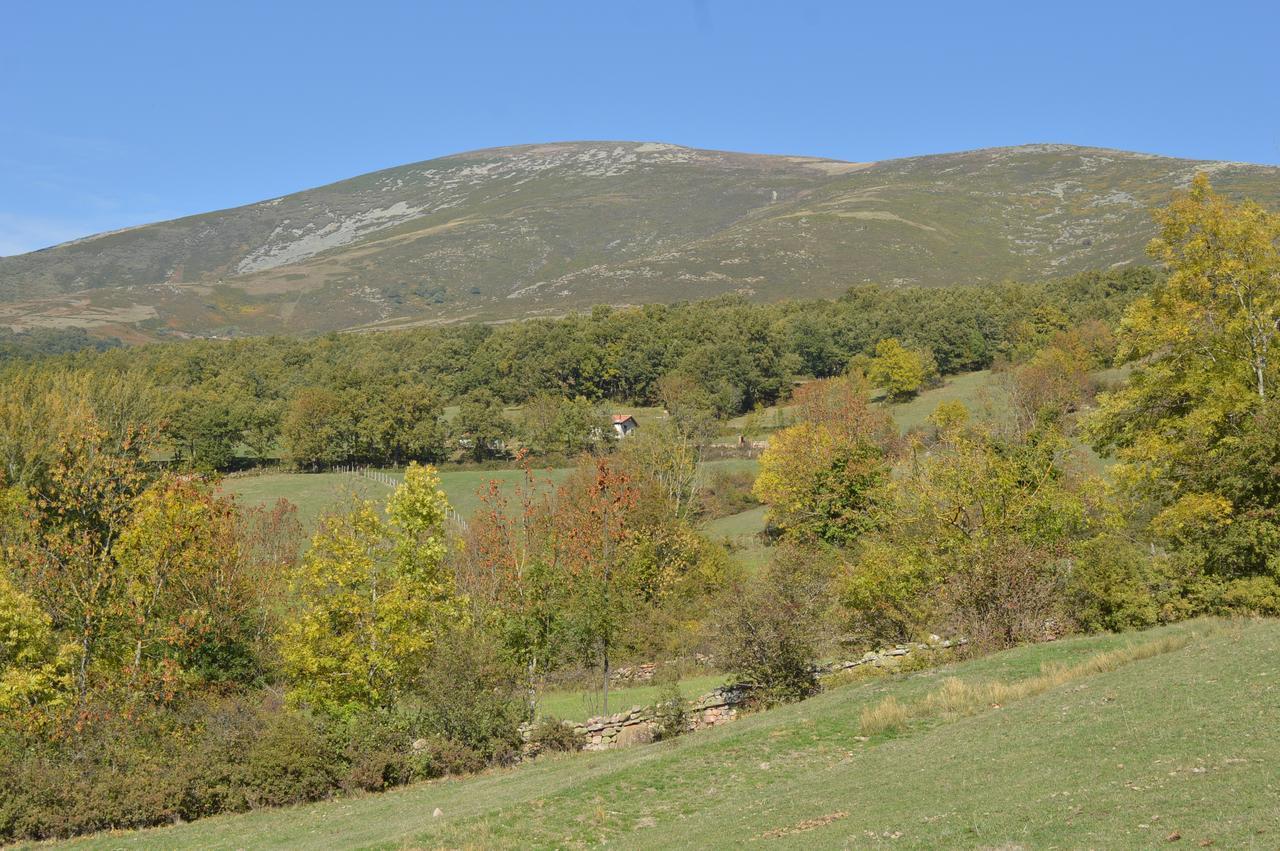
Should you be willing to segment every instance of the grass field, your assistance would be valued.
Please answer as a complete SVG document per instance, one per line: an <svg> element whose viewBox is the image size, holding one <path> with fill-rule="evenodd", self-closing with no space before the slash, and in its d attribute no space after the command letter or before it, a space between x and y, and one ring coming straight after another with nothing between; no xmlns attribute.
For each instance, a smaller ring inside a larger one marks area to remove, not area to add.
<svg viewBox="0 0 1280 851"><path fill-rule="evenodd" d="M767 562L769 550L758 534L765 529L767 507L759 506L743 512L711 521L703 526L703 532L710 540L725 544L737 560L749 569L757 569Z"/></svg>
<svg viewBox="0 0 1280 851"><path fill-rule="evenodd" d="M601 714L602 710L600 689L596 688L591 690L577 689L566 689L549 692L541 696L538 708L540 716L571 720L581 720ZM637 685L610 690L609 701L610 712L616 712L636 706L647 706L658 701L663 693L660 685ZM679 684L682 695L687 698L696 698L725 683L726 677L721 674L710 674L682 679Z"/></svg>
<svg viewBox="0 0 1280 851"><path fill-rule="evenodd" d="M1087 637L1021 648L949 667L844 686L803 702L665 743L612 752L552 757L471 778L438 781L380 795L205 820L177 827L89 838L75 844L84 848L287 848L582 847L607 843L629 848L728 847L755 840L780 847L1016 848L1157 847L1180 841L1183 847L1273 848L1280 844L1280 784L1274 767L1280 763L1280 621L1222 624L1200 621L1133 635ZM862 712L891 696L908 705L937 690L944 679L1020 681L1036 677L1046 665L1077 664L1102 652L1180 636L1191 638L1186 646L1067 682L1040 694L963 715L940 714L914 722L904 731L860 739Z"/></svg>
<svg viewBox="0 0 1280 851"><path fill-rule="evenodd" d="M1008 416L1009 404L1008 392L1001 384L998 377L986 370L947 377L941 386L924 391L910 401L888 405L890 413L902 433L922 425L939 404L945 401L961 401L975 419L992 422Z"/></svg>
<svg viewBox="0 0 1280 851"><path fill-rule="evenodd" d="M305 530L312 530L319 516L339 506L352 495L382 500L390 493L390 487L380 481L346 473L274 473L257 476L227 479L224 489L246 505L268 505L281 497L298 506L299 518ZM480 494L491 481L496 481L509 497L513 496L515 487L523 483L523 471L515 469L474 470L445 470L440 475L442 486L452 507L466 519L481 505ZM547 470L535 470L535 478L544 485L561 481L570 472L565 467ZM386 471L395 479L402 479L402 471Z"/></svg>
<svg viewBox="0 0 1280 851"><path fill-rule="evenodd" d="M976 419L993 420L1006 416L1008 408L1008 393L990 369L945 377L940 386L926 390L908 402L887 404L888 410L902 432L923 424L940 402L956 400L963 402ZM798 408L788 403L762 408L754 413L733 418L725 422L721 433L726 436L736 436L750 425L763 434L795 424Z"/></svg>
<svg viewBox="0 0 1280 851"><path fill-rule="evenodd" d="M346 473L270 473L262 475L226 479L223 488L245 505L268 505L283 497L298 507L299 520L308 533L315 528L316 522L322 514L339 506L352 495L382 500L389 492L389 486L377 480ZM463 518L469 518L481 505L480 494L495 480L509 498L513 498L515 487L523 483L523 471L516 469L469 470L450 470L446 468L440 473L441 483L451 505ZM728 459L704 462L704 470L707 474L716 469L755 470L757 462L751 459ZM542 486L549 487L563 480L570 472L569 468L534 469L535 477ZM387 470L394 480L402 477L401 470Z"/></svg>

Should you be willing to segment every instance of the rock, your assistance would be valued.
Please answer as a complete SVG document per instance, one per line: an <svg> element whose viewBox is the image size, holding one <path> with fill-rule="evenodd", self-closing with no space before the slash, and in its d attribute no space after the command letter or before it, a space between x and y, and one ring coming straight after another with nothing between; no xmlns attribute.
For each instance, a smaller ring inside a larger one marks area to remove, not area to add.
<svg viewBox="0 0 1280 851"><path fill-rule="evenodd" d="M432 817L434 818L438 818L443 816L443 811L438 807L433 810Z"/></svg>
<svg viewBox="0 0 1280 851"><path fill-rule="evenodd" d="M654 740L654 733L647 724L639 724L626 727L617 734L616 745L622 747L648 743Z"/></svg>

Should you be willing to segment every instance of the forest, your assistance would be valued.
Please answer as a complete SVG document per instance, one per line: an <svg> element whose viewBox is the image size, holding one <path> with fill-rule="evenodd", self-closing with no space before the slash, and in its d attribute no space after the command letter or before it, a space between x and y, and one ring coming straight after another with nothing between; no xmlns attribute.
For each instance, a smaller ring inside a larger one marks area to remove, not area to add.
<svg viewBox="0 0 1280 851"><path fill-rule="evenodd" d="M949 375L1025 360L1057 334L1088 322L1115 323L1126 306L1150 287L1160 274L1153 267L1134 267L1037 284L1011 283L989 288L853 288L841 299L757 305L738 298L621 309L599 307L590 314L498 325L471 324L400 332L179 342L99 351L82 343L76 353L33 361L0 352L12 393L62 371L86 376L92 383L130 388L116 403L138 406L129 416L153 425L161 448L177 460L206 471L237 469L280 457L311 470L346 463L438 462L464 454L483 461L508 440L517 439L534 452L568 454L585 447L603 403L695 408L719 419L774 403L789 394L796 376L822 378L845 374L854 358L875 356L877 344L892 339L927 355L927 374ZM507 405L529 406L524 423L509 424L500 414ZM9 481L24 481L21 471L8 467ZM523 435L512 434L512 425L524 425Z"/></svg>
<svg viewBox="0 0 1280 851"><path fill-rule="evenodd" d="M807 697L823 688L815 664L833 655L934 635L962 638L973 655L1073 633L1140 628L1212 613L1280 614L1280 215L1217 195L1203 176L1158 214L1151 266L981 288L853 288L840 299L761 305L738 299L597 310L559 319L295 339L192 340L125 348L73 340L0 338L0 840L63 837L94 830L153 825L390 787L521 760L526 729L543 750L574 749L571 732L540 708L550 684L575 675L609 688L611 670L625 663L695 659L750 689L758 709ZM749 495L767 510L768 564L748 566L704 533L703 521L743 495L697 473L724 420L783 401L795 416L768 437ZM225 491L223 474L271 463L306 472L350 463L403 465L404 476L382 501L354 495L306 535L291 504L247 508ZM950 401L903 434L885 406L914 396L944 376L991 368L1007 390L1009 408L997 420ZM478 462L518 468L517 488L488 487L467 523L452 517L439 471ZM622 405L660 406L666 413L626 440L613 440L604 414ZM553 457L569 471L549 482L534 464ZM674 716L682 711L678 689L663 697Z"/></svg>

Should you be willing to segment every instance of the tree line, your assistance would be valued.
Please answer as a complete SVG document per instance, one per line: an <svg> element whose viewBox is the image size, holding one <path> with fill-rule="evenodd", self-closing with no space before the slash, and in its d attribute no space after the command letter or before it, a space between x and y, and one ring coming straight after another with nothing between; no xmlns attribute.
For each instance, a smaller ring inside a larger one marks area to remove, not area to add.
<svg viewBox="0 0 1280 851"><path fill-rule="evenodd" d="M946 289L857 287L838 300L759 305L732 297L683 304L617 309L599 306L589 314L495 326L476 324L372 334L334 334L307 339L283 337L163 343L101 352L85 349L61 356L11 363L5 374L64 370L148 388L146 420L162 424L161 434L171 455L206 470L224 470L283 454L304 468L343 463L437 462L457 454L483 461L515 437L535 452L571 454L597 429L606 405L698 406L717 417L730 417L777 401L790 391L793 376L827 377L844 373L854 357L874 358L893 367L874 377L896 395L908 394L932 374L948 375L1026 358L1058 332L1090 319L1113 323L1127 304L1151 287L1159 273L1144 266L1049 282ZM537 407L517 423L501 415L505 406ZM924 358L918 363L884 347L890 339Z"/></svg>

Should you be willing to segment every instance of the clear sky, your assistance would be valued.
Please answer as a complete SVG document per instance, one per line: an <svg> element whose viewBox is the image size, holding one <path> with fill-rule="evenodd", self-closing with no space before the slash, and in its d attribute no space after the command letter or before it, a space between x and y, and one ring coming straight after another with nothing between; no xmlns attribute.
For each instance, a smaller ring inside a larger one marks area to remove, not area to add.
<svg viewBox="0 0 1280 851"><path fill-rule="evenodd" d="M17 253L93 232L242 204L391 166L474 148L554 140L597 139L653 140L740 151L817 155L858 161L1051 140L1201 158L1280 163L1280 4L1274 2L960 2L752 2L745 0L450 2L165 0L0 0L0 255Z"/></svg>

